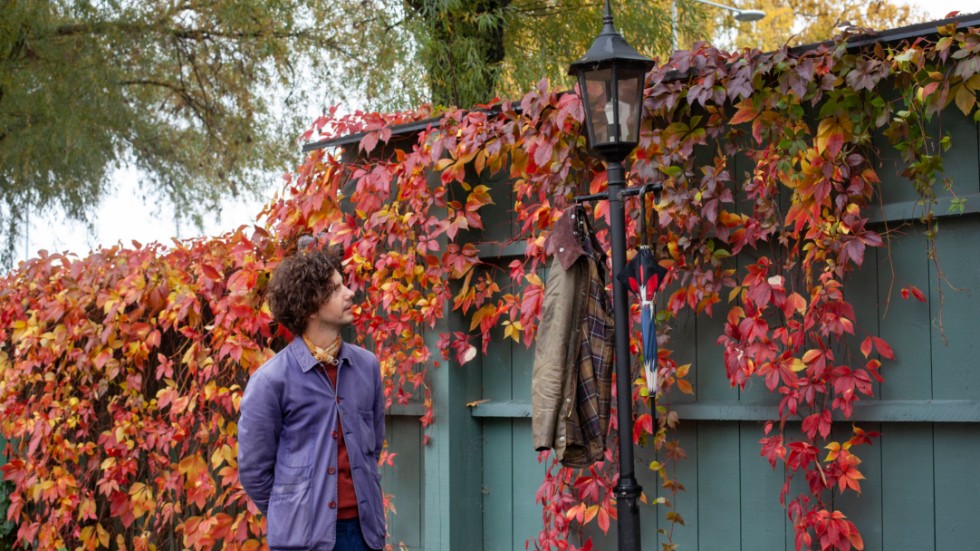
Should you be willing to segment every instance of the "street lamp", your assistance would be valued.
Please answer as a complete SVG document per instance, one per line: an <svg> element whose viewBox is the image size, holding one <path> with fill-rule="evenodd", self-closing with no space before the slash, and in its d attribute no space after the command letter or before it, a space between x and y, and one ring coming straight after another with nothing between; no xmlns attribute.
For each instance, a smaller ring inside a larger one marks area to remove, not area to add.
<svg viewBox="0 0 980 551"><path fill-rule="evenodd" d="M608 199L610 210L610 236L612 255L613 302L615 334L615 370L617 381L617 401L620 479L614 490L617 499L619 551L640 551L640 532L638 500L642 490L635 478L632 439L632 398L629 345L629 311L626 286L616 276L623 271L625 263L625 212L622 195L625 179L623 160L638 144L643 104L643 93L646 73L655 63L637 51L615 30L609 0L606 0L602 31L585 55L570 65L569 75L577 77L585 114L588 144L607 161L607 191L602 198Z"/></svg>
<svg viewBox="0 0 980 551"><path fill-rule="evenodd" d="M731 11L735 13L734 17L737 21L744 22L754 22L762 19L766 16L766 12L762 10L746 9L741 9L726 5L720 4L707 0L691 0L693 1L712 6ZM672 36L673 50L678 50L677 25L677 9L676 4L677 0L672 0Z"/></svg>

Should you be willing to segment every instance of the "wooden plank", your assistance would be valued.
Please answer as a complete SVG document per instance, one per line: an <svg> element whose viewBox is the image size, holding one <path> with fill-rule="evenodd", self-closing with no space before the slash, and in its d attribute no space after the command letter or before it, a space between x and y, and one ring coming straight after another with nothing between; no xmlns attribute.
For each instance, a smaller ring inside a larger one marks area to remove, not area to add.
<svg viewBox="0 0 980 551"><path fill-rule="evenodd" d="M660 523L661 527L671 534L670 541L683 549L699 549L699 516L698 512L700 483L699 476L699 423L682 423L678 430L668 438L676 439L687 455L685 459L675 462L676 479L686 488L673 496L665 490L660 494L674 501L675 511L684 519L684 524L673 524L663 518ZM659 542L667 543L668 539L661 535ZM662 514L666 514L669 508L663 508ZM673 467L668 465L668 471Z"/></svg>
<svg viewBox="0 0 980 551"><path fill-rule="evenodd" d="M924 210L921 201L917 199L915 200L898 202L886 204L872 210L868 214L869 223L877 225L883 222L889 222L894 223L919 220ZM938 197L934 210L937 218L942 219L968 214L974 214L980 211L980 193L966 193L956 197L948 196ZM951 212L951 208L955 199L960 199L964 201L962 212L958 210Z"/></svg>
<svg viewBox="0 0 980 551"><path fill-rule="evenodd" d="M977 244L980 239L980 217L970 216L948 221L941 225L936 239L940 266L950 281L936 283L930 290L930 305L933 323L932 338L932 385L934 397L938 399L977 399L980 395L980 339L978 339L977 322L980 310L980 257L977 253ZM938 294L941 285L945 300L940 304ZM934 282L937 278L934 270L931 277ZM959 290L950 290L949 285L956 286Z"/></svg>
<svg viewBox="0 0 980 551"><path fill-rule="evenodd" d="M415 417L419 417L425 414L425 408L422 403L414 402L410 402L406 404L393 404L386 413L386 417L397 417L402 416Z"/></svg>
<svg viewBox="0 0 980 551"><path fill-rule="evenodd" d="M881 385L879 394L882 400L932 399L930 323L929 305L912 298L906 300L901 297L900 290L912 284L928 294L931 283L925 238L918 227L906 228L902 235L886 239L886 246L878 256L878 296L880 316L879 327L880 337L890 344L895 354L895 360L884 360L881 372L885 380Z"/></svg>
<svg viewBox="0 0 980 551"><path fill-rule="evenodd" d="M980 523L977 516L980 511L980 426L964 424L936 427L934 435L935 509L936 535L935 549L975 549L980 541Z"/></svg>
<svg viewBox="0 0 980 551"><path fill-rule="evenodd" d="M976 122L956 111L947 111L946 115L928 125L931 136L940 136L940 132L948 134L951 139L951 148L943 153L943 161L944 175L951 186L952 192L957 195L974 194L980 192L980 166L978 162L978 126ZM939 183L937 191L937 195L946 195Z"/></svg>
<svg viewBox="0 0 980 551"><path fill-rule="evenodd" d="M980 422L980 400L863 400L855 403L853 415L847 419L838 412L834 412L834 419L840 421L875 422L932 422L943 423ZM672 406L682 420L699 421L754 421L763 422L778 419L777 405L722 402L701 402ZM513 400L509 401L480 403L471 408L471 413L474 417L489 418L526 418L531 416L530 402Z"/></svg>
<svg viewBox="0 0 980 551"><path fill-rule="evenodd" d="M862 493L857 493L848 488L845 492L836 496L834 500L834 508L840 511L851 521L855 523L865 543L865 551L883 549L882 516L882 466L881 447L877 441L870 446L866 445L856 446L851 449L862 461L858 467L865 479L859 481ZM835 440L844 443L853 436L850 424L836 423L832 436ZM877 424L867 424L860 427L866 431L880 431L881 427Z"/></svg>
<svg viewBox="0 0 980 551"><path fill-rule="evenodd" d="M672 350L672 357L678 366L690 363L691 367L688 379L693 385L698 379L700 370L697 360L698 338L697 328L698 320L693 311L686 308L669 322L671 339L666 346ZM676 405L697 401L698 387L694 386L694 395L688 395L681 392L675 386L668 397L670 403ZM669 297L672 291L660 293L665 297Z"/></svg>
<svg viewBox="0 0 980 551"><path fill-rule="evenodd" d="M486 354L481 354L481 362L482 392L481 399L488 400L492 403L508 401L512 399L512 372L514 368L511 351L512 347L512 340L502 338L502 331L498 328L495 332L494 338L488 343ZM477 341L473 344L478 347L482 344Z"/></svg>
<svg viewBox="0 0 980 551"><path fill-rule="evenodd" d="M873 138L873 144L879 152L879 167L877 171L881 182L878 189L881 194L881 203L886 205L894 203L909 203L918 201L919 195L914 189L910 181L900 174L906 169L906 164L901 158L901 154L890 142L884 134L884 128L874 131ZM898 97L894 91L882 91L882 95L886 97ZM887 86L891 88L890 82Z"/></svg>
<svg viewBox="0 0 980 551"><path fill-rule="evenodd" d="M471 408L471 412L474 417L489 418L529 418L533 415L530 401L506 400L500 401L489 401L476 404Z"/></svg>
<svg viewBox="0 0 980 551"><path fill-rule="evenodd" d="M777 470L773 470L765 458L759 456L759 440L763 435L762 427L757 423L743 422L739 424L740 434L740 489L741 529L740 533L741 549L746 551L783 549L787 536L785 521L785 513L779 502L779 496L783 483L782 470L777 463Z"/></svg>
<svg viewBox="0 0 980 551"><path fill-rule="evenodd" d="M392 544L404 544L409 549L422 549L421 531L422 527L421 509L418 505L422 499L421 475L422 471L421 458L421 424L415 419L389 417L386 423L387 435L390 451L397 454L393 467L384 467L382 474L383 492L393 495L393 502L396 512L389 517L389 530Z"/></svg>
<svg viewBox="0 0 980 551"><path fill-rule="evenodd" d="M532 428L530 420L513 420L512 424L513 442L513 452L512 456L513 474L512 516L513 531L511 535L512 546L508 550L525 549L525 543L528 539L537 537L542 527L542 506L535 501L537 491L543 482L547 466L537 461L537 454L533 448Z"/></svg>
<svg viewBox="0 0 980 551"><path fill-rule="evenodd" d="M484 470L482 487L483 503L483 551L512 551L512 535L514 530L513 517L513 499L516 494L527 489L517 489L514 485L513 436L511 419L485 419L483 423L484 438L483 455Z"/></svg>
<svg viewBox="0 0 980 551"><path fill-rule="evenodd" d="M732 549L732 543L741 539L740 480L740 439L738 423L700 422L698 426L698 449L697 458L698 466L697 521L698 541L701 549Z"/></svg>
<svg viewBox="0 0 980 551"><path fill-rule="evenodd" d="M941 549L935 546L934 481L933 425L924 423L897 425L883 424L880 445L882 451L881 470L882 520L881 524L882 548L888 551L918 551L924 549Z"/></svg>
<svg viewBox="0 0 980 551"><path fill-rule="evenodd" d="M713 316L705 314L698 316L696 326L696 348L695 363L688 378L694 385L696 394L699 401L725 401L738 402L740 392L729 383L724 366L724 348L716 342L718 337L724 334L725 317L731 306L727 302L714 305ZM723 301L727 301L727 297L722 297Z"/></svg>
<svg viewBox="0 0 980 551"><path fill-rule="evenodd" d="M430 426L431 441L423 450L424 479L423 502L423 546L428 551L464 549L474 541L482 541L483 531L481 482L483 473L482 436L480 421L470 415L466 404L480 399L482 391L480 375L482 358L478 358L463 368L454 359L439 369L430 369L428 379L437 421ZM464 330L469 326L458 312L450 312L431 334L427 334L427 343L435 349L438 333Z"/></svg>
<svg viewBox="0 0 980 551"><path fill-rule="evenodd" d="M644 445L634 446L634 469L637 481L642 489L641 498L645 496L647 503L639 502L640 522L640 537L642 549L658 549L658 528L664 525L667 509L665 505L656 505L655 500L666 492L661 486L661 480L658 473L650 469L650 464L655 460L659 459L651 441L647 441ZM603 549L614 550L616 546L610 546Z"/></svg>
<svg viewBox="0 0 980 551"><path fill-rule="evenodd" d="M866 337L879 335L879 324L880 318L878 296L879 268L877 259L878 249L869 247L865 251L865 258L862 266L851 273L845 283L844 298L853 305L855 316L854 322L855 331L854 335L848 335L844 340L845 348L835 356L836 361L855 369L864 367L867 360L860 351L860 345ZM873 396L880 396L879 382L872 381ZM865 399L865 395L858 395L861 400Z"/></svg>
<svg viewBox="0 0 980 551"><path fill-rule="evenodd" d="M522 343L516 343L510 341L510 352L512 359L511 372L511 395L514 400L530 402L532 394L533 357L534 353L533 347L529 348Z"/></svg>

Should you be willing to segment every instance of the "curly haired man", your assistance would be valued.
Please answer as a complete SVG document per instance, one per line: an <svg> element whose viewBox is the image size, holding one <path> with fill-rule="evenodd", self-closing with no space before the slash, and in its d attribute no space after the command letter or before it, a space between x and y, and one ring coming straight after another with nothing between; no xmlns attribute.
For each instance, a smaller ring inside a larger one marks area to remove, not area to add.
<svg viewBox="0 0 980 551"><path fill-rule="evenodd" d="M314 248L285 259L274 271L266 296L274 318L296 336L293 341L251 376L240 404L239 437L239 476L246 493L267 519L267 542L270 549L359 551L383 549L385 541L385 525L378 459L385 438L383 389L378 358L373 353L341 339L341 330L353 321L352 300L354 294L345 284L339 255Z"/></svg>

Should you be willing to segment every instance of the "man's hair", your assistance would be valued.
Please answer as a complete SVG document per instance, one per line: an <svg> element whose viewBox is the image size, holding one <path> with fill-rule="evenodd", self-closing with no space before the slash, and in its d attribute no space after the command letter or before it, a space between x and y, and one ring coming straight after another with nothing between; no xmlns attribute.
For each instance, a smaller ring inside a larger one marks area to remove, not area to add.
<svg viewBox="0 0 980 551"><path fill-rule="evenodd" d="M275 320L286 327L295 336L301 336L306 328L309 316L318 310L323 303L337 290L337 285L330 281L335 271L343 274L341 263L342 259L339 252L314 248L284 259L274 271L268 286L266 297Z"/></svg>

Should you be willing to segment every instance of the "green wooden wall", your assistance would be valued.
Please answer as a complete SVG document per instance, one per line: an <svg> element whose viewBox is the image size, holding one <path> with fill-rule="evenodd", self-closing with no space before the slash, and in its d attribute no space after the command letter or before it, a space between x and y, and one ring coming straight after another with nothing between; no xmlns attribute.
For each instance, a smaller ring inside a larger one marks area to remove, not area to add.
<svg viewBox="0 0 980 551"><path fill-rule="evenodd" d="M980 253L980 143L977 125L952 111L943 120L942 131L952 135L954 147L943 156L954 194L966 199L966 213L947 214L948 198L940 201L939 262L948 283L940 283L936 265L928 259L923 227L913 222L921 211L914 189L898 175L898 156L880 136L882 208L873 217L877 229L888 234L886 247L870 251L847 291L857 313L858 334L877 334L893 345L897 359L885 363L876 399L859 401L852 420L862 428L882 432L881 438L862 450L863 494L848 494L834 504L861 528L867 550L980 550ZM534 499L547 466L538 462L530 434L530 398L533 351L498 334L481 357L467 366L448 365L430 373L437 411L428 446L423 447L418 405L394 407L389 420L389 444L398 457L384 475L384 491L393 493L397 513L391 520L392 543L409 549L511 551L521 549L541 528L541 508ZM678 436L689 457L679 464L677 475L686 488L676 502L686 524L673 530L673 542L688 550L795 550L793 530L778 499L784 476L758 454L763 422L777 418L775 401L759 380L742 390L732 389L725 378L721 349L715 342L723 320L689 314L673 322L672 348L679 363L690 363L695 395L670 397L682 420ZM514 225L508 181L496 177L490 181L496 202L485 215L487 230L469 237L475 242L506 241ZM664 511L641 503L642 548L659 550ZM506 265L522 252L519 246L482 247L487 268L503 283L507 280ZM636 449L636 472L648 498L656 497L660 485L646 465L658 457L651 448ZM592 530L596 550L616 550L615 524L608 535ZM899 289L914 284L927 294L928 302L901 299ZM734 158L732 171L738 180L749 167L744 159ZM459 330L463 321L450 316L440 331ZM850 359L857 361L857 340L850 347Z"/></svg>

